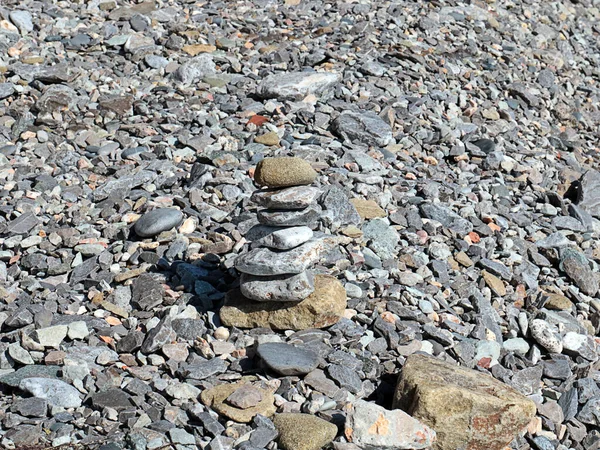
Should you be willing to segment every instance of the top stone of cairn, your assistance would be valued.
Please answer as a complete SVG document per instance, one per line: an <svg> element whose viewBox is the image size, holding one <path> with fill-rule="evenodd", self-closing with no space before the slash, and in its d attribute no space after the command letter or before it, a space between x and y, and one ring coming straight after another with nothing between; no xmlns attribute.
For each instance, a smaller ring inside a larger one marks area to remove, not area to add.
<svg viewBox="0 0 600 450"><path fill-rule="evenodd" d="M276 188L311 184L316 179L317 173L312 168L309 163L302 159L294 157L275 157L273 158L266 158L259 162L256 168L254 176L255 182L261 186Z"/></svg>

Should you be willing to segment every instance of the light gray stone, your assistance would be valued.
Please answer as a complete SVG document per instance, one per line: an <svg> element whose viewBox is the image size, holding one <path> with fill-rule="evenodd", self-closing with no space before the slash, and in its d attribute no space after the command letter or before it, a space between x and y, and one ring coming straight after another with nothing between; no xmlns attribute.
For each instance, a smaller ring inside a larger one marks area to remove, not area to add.
<svg viewBox="0 0 600 450"><path fill-rule="evenodd" d="M310 94L320 97L330 97L333 93L333 87L341 81L341 75L333 73L317 72L296 72L294 73L281 73L270 75L263 79L258 88L258 95L263 98L275 98L279 100L301 100Z"/></svg>
<svg viewBox="0 0 600 450"><path fill-rule="evenodd" d="M295 186L287 188L274 190L258 190L253 193L251 200L261 206L272 209L292 210L303 209L313 204L321 193L318 188L307 186Z"/></svg>
<svg viewBox="0 0 600 450"><path fill-rule="evenodd" d="M291 250L284 252L278 252L265 248L255 249L238 257L235 262L236 269L244 273L261 276L292 274L298 274L303 272L318 261L322 253L329 248L330 242L325 239L315 239L307 242Z"/></svg>
<svg viewBox="0 0 600 450"><path fill-rule="evenodd" d="M21 10L10 11L9 17L12 23L23 33L33 32L34 28L33 19L31 13L27 11Z"/></svg>
<svg viewBox="0 0 600 450"><path fill-rule="evenodd" d="M291 275L283 275L269 276L265 277L246 274L242 274L240 280L240 289L243 295L250 299L258 301L295 302L303 300L314 292L314 278L311 272L306 271L299 274Z"/></svg>
<svg viewBox="0 0 600 450"><path fill-rule="evenodd" d="M530 322L530 332L535 341L551 353L561 353L563 349L563 345L560 338L553 330L551 325L547 322L541 319L535 319Z"/></svg>
<svg viewBox="0 0 600 450"><path fill-rule="evenodd" d="M206 77L214 75L216 72L216 66L211 55L207 54L202 54L191 59L180 66L174 74L175 79L184 84L191 84L192 82L200 80Z"/></svg>
<svg viewBox="0 0 600 450"><path fill-rule="evenodd" d="M24 378L19 385L19 389L27 392L36 397L44 399L52 406L67 408L75 408L81 406L82 402L79 391L72 386L58 379L40 378Z"/></svg>
<svg viewBox="0 0 600 450"><path fill-rule="evenodd" d="M49 347L58 348L67 335L68 331L68 325L57 325L54 326L43 328L36 330L35 334L36 334L37 341L45 347Z"/></svg>
<svg viewBox="0 0 600 450"><path fill-rule="evenodd" d="M431 447L436 437L436 432L400 409L388 410L376 404L362 400L357 400L349 405L347 418L345 426L345 434L351 442L363 449L425 449Z"/></svg>

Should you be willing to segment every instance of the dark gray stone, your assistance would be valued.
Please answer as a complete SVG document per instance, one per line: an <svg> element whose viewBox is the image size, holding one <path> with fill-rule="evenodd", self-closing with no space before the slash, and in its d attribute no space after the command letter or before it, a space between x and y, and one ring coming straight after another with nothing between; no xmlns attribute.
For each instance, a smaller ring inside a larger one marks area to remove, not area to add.
<svg viewBox="0 0 600 450"><path fill-rule="evenodd" d="M332 124L333 131L342 138L354 143L362 143L368 145L384 147L392 141L393 137L392 130L389 124L387 123L376 114L370 111L344 111Z"/></svg>
<svg viewBox="0 0 600 450"><path fill-rule="evenodd" d="M152 237L179 225L183 219L183 213L179 210L172 208L159 208L146 213L135 223L134 230L139 237Z"/></svg>
<svg viewBox="0 0 600 450"><path fill-rule="evenodd" d="M97 393L91 396L92 405L96 408L101 409L107 407L118 410L133 407L129 394L128 394L120 389L114 388L101 392Z"/></svg>
<svg viewBox="0 0 600 450"><path fill-rule="evenodd" d="M330 377L337 382L340 387L346 389L351 393L356 394L361 391L362 387L362 383L360 378L356 372L349 368L341 365L335 364L329 365L327 370Z"/></svg>
<svg viewBox="0 0 600 450"><path fill-rule="evenodd" d="M134 282L132 286L132 304L137 308L148 311L162 303L163 299L164 289L160 283L150 274L141 274Z"/></svg>
<svg viewBox="0 0 600 450"><path fill-rule="evenodd" d="M318 366L319 360L319 355L309 349L297 347L284 343L266 343L258 345L257 354L268 367L277 373L284 376L303 375L313 371Z"/></svg>
<svg viewBox="0 0 600 450"><path fill-rule="evenodd" d="M423 216L429 219L434 220L442 224L446 228L462 236L466 235L474 229L472 223L456 214L446 207L441 205L428 203L421 205L420 209Z"/></svg>

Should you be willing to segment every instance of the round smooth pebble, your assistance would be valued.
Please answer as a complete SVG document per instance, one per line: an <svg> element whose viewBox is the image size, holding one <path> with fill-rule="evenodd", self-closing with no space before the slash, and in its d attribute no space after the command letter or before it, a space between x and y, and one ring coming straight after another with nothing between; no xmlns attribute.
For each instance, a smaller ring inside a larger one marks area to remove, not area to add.
<svg viewBox="0 0 600 450"><path fill-rule="evenodd" d="M137 235L144 238L147 237L152 237L179 225L183 219L183 213L177 209L169 208L160 208L151 211L143 215L134 225L134 230Z"/></svg>
<svg viewBox="0 0 600 450"><path fill-rule="evenodd" d="M230 334L229 330L225 327L219 327L215 329L214 333L214 337L219 340L226 340L229 338Z"/></svg>

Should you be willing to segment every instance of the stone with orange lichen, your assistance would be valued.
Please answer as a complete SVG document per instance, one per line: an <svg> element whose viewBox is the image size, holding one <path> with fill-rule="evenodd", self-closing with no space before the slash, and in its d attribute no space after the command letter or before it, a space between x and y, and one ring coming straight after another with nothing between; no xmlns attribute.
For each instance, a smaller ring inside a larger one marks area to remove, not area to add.
<svg viewBox="0 0 600 450"><path fill-rule="evenodd" d="M469 369L464 368L430 357L416 354L408 357L402 371L394 398L394 408L401 408L436 431L437 440L433 447L436 450L453 450L460 448L471 450L500 450L510 443L516 436L524 432L536 412L536 404L512 388L488 375Z"/></svg>
<svg viewBox="0 0 600 450"><path fill-rule="evenodd" d="M358 400L347 406L347 418L344 432L347 440L364 449L422 449L429 448L435 440L435 431L401 410L388 410L376 404L362 400Z"/></svg>

